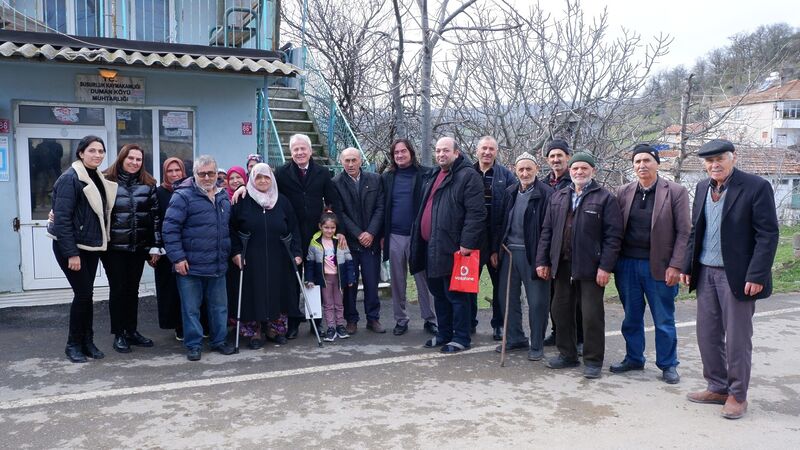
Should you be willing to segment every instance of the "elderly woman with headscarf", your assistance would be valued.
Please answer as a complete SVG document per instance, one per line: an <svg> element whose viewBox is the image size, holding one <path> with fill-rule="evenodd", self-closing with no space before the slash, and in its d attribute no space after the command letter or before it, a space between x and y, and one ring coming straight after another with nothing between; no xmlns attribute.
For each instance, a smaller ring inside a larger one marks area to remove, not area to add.
<svg viewBox="0 0 800 450"><path fill-rule="evenodd" d="M249 348L258 349L263 345L262 334L268 339L285 344L286 316L292 300L297 299L297 284L293 282L295 277L293 264L299 265L302 261L299 230L295 213L288 199L279 193L272 170L266 163L258 163L252 168L246 188L248 195L232 207L231 225L232 259L237 268L243 269L241 308L241 321L255 326L242 328L244 336L250 337ZM290 255L280 238L291 234ZM246 251L243 256L243 244L240 234L249 236Z"/></svg>
<svg viewBox="0 0 800 450"><path fill-rule="evenodd" d="M176 274L172 271L173 264L168 259L161 248L162 256L154 267L159 326L163 329L174 329L177 340L182 340L183 334L179 296L176 281ZM160 212L159 217L164 217L174 190L174 185L186 177L185 165L181 159L172 157L165 160L162 167L162 183L156 190ZM161 233L161 221L157 232Z"/></svg>
<svg viewBox="0 0 800 450"><path fill-rule="evenodd" d="M254 166L259 163L263 163L264 161L263 156L259 154L250 154L247 159L246 168L246 173L249 174Z"/></svg>

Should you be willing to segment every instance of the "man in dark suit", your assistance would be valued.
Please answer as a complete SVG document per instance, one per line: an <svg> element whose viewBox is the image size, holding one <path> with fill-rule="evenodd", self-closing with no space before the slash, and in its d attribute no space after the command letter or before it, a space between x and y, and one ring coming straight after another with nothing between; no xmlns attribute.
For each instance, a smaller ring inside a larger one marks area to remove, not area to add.
<svg viewBox="0 0 800 450"><path fill-rule="evenodd" d="M617 193L617 200L623 215L623 238L620 256L615 267L615 282L625 313L621 329L626 342L626 354L622 362L609 366L612 373L621 373L644 368L645 331L644 326L645 296L655 325L656 365L662 372L662 379L669 384L679 383L677 348L677 333L674 320L675 304L686 248L691 227L688 192L682 185L658 177L659 153L647 143L634 146L632 160L636 180L620 187Z"/></svg>
<svg viewBox="0 0 800 450"><path fill-rule="evenodd" d="M772 187L768 181L735 168L736 159L735 148L731 142L718 139L704 144L698 152L710 177L697 184L693 209L692 229L681 279L692 290L697 289L697 336L707 387L704 391L688 393L687 398L694 403L723 404L722 417L737 420L746 413L748 388L751 369L753 318L755 310L755 300L770 297L772 289L771 269L779 240L779 231Z"/></svg>
<svg viewBox="0 0 800 450"><path fill-rule="evenodd" d="M386 333L379 320L380 312L380 302L378 296L378 286L380 275L381 251L380 242L383 226L385 204L382 184L379 174L361 171L362 160L360 150L353 148L347 148L340 153L340 160L345 170L334 177L333 182L342 200L339 214L340 230L345 236L354 262L357 280L360 272L364 289L364 306L367 319L367 329L377 333ZM348 334L356 333L359 317L356 302L358 287L357 283L352 286L343 286L344 312Z"/></svg>
<svg viewBox="0 0 800 450"><path fill-rule="evenodd" d="M318 229L318 224L325 205L330 205L336 212L339 205L339 196L333 184L330 172L325 168L314 163L311 157L312 149L310 138L303 134L295 134L290 137L289 143L292 160L283 165L275 171L275 175L279 192L288 198L297 216L301 236L302 254L306 256L311 238ZM298 307L289 311L288 328L286 338L292 339L297 337L299 323L305 319Z"/></svg>

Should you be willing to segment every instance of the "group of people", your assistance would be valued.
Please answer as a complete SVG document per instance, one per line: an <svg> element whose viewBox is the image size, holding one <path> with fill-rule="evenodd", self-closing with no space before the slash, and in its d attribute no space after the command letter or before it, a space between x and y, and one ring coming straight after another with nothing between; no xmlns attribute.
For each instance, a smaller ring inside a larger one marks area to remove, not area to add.
<svg viewBox="0 0 800 450"><path fill-rule="evenodd" d="M488 135L477 142L476 163L469 163L451 136L436 141L434 168L420 165L411 142L400 138L391 144L389 165L381 175L363 171L360 150L350 148L338 155L344 170L333 178L328 170L313 161L310 138L299 133L290 138L291 161L275 170L251 154L246 169L236 166L227 171L222 189L215 160L205 155L194 160L194 175L188 178L182 161L172 158L164 162L160 187L142 167L143 151L135 145L126 145L105 175L97 170L106 152L102 140L91 135L79 143L75 162L55 183L51 231L56 258L74 290L66 355L74 363L104 357L93 341L91 297L98 260L102 257L109 279L113 349L122 352L154 343L137 331L138 286L145 260L155 268L160 327L173 329L186 348L188 360L200 360L204 335L212 350L231 355L228 327L234 325L251 349L261 348L265 339L280 343L297 337L304 316L299 289L320 286L324 320L311 325L328 342L358 333L360 317L355 301L361 279L366 330L383 334L378 295L381 261L390 261L394 335L404 335L410 327L405 283L410 270L416 284L423 328L432 335L423 346L454 354L469 348L477 325L477 295L450 289L455 254L480 253L480 268L486 266L492 282L492 336L498 341L507 336L505 351L526 350L529 361L543 360L545 346L555 344L557 353L545 361L547 368L560 369L582 365L585 378L600 378L605 354L604 290L613 275L625 313L622 330L626 343L625 359L609 366L613 374L645 368L644 308L649 305L655 327L656 364L668 384L680 382L674 310L680 281L698 291L698 340L708 389L687 396L693 402L723 404L722 416L735 419L745 414L750 371L753 302L771 294L771 267L779 238L772 188L767 181L736 168L735 147L726 140L711 140L698 151L709 177L697 184L691 215L687 189L658 175L659 152L648 144L635 145L630 159L636 179L612 193L596 181L597 163L588 152L572 152L567 142L556 138L544 147L550 173L540 178L538 158L525 151L515 159L512 171L497 162L498 142ZM529 337L523 329L522 289L528 308ZM304 284L292 282L302 271ZM553 333L545 338L549 318Z"/></svg>

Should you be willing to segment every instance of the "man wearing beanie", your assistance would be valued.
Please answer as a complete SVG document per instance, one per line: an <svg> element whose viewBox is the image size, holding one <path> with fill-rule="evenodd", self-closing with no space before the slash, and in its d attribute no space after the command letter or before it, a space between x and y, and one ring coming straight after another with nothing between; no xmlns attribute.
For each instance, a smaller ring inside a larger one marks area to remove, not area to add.
<svg viewBox="0 0 800 450"><path fill-rule="evenodd" d="M615 282L625 313L621 331L626 342L626 357L619 363L610 365L610 372L621 373L644 368L645 331L644 326L645 298L652 314L655 331L656 365L662 372L662 379L669 384L679 383L677 351L677 335L674 317L675 301L691 225L689 217L689 202L687 189L678 184L658 177L660 159L657 151L648 144L637 144L633 150L632 163L637 180L620 187L617 194L617 200L623 216L623 238L621 252L615 270Z"/></svg>
<svg viewBox="0 0 800 450"><path fill-rule="evenodd" d="M730 419L738 419L746 413L751 367L753 326L752 319L756 300L770 297L772 289L772 269L779 238L779 231L772 187L769 181L735 168L736 158L733 143L716 138L703 145L697 153L710 177L697 183L693 206L692 227L681 279L692 290L697 289L697 339L707 386L705 390L688 394L688 400L698 403L722 404L721 416Z"/></svg>
<svg viewBox="0 0 800 450"><path fill-rule="evenodd" d="M564 139L554 139L549 142L545 148L545 155L551 171L541 180L556 191L569 186L571 182L567 165L569 159L570 149L569 145ZM576 302L576 321L578 349L579 354L582 353L583 340L582 321L582 314L579 302ZM555 345L556 330L555 323L551 315L552 329L551 334L544 339L544 345L549 346ZM551 305L554 293L553 286L551 286Z"/></svg>
<svg viewBox="0 0 800 450"><path fill-rule="evenodd" d="M614 268L620 248L622 233L622 216L618 205L613 195L593 180L596 163L593 157L587 153L575 153L568 163L572 185L552 194L544 220L536 258L536 273L540 279L554 279L555 293L552 305L552 315L557 328L556 343L559 355L548 359L547 366L555 370L579 366L575 319L576 303L580 302L583 313L582 324L585 340L583 349L584 373L585 378L600 378L604 357L605 331L603 297L605 287Z"/></svg>

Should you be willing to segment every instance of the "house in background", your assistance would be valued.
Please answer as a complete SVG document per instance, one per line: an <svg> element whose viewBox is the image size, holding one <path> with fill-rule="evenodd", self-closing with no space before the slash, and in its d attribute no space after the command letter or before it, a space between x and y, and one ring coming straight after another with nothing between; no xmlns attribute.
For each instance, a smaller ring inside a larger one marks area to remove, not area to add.
<svg viewBox="0 0 800 450"><path fill-rule="evenodd" d="M78 141L88 133L104 138L108 152L103 168L115 160L118 149L128 143L139 143L145 151L145 168L160 180L162 161L177 155L191 167L191 161L200 154L212 154L221 166L244 165L248 153L262 153L273 166L285 163L289 135L300 132L311 135L317 159L324 163L340 146L358 144L351 130L329 115L336 108L312 108L309 96L323 91L319 83L292 81L306 73L289 61L306 51L282 52L279 47L280 0L0 0L0 198L4 198L0 221L0 250L8 264L0 274L0 293L69 287L52 255L51 241L44 235L52 185L59 174L71 164ZM101 270L97 286L106 284ZM147 270L143 283L153 279ZM303 86L306 94L289 86Z"/></svg>

